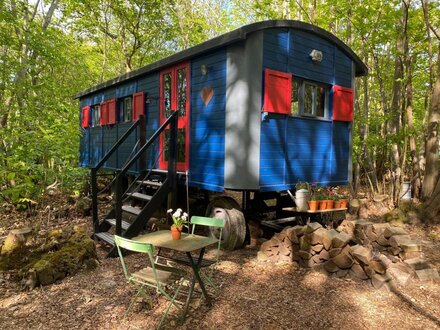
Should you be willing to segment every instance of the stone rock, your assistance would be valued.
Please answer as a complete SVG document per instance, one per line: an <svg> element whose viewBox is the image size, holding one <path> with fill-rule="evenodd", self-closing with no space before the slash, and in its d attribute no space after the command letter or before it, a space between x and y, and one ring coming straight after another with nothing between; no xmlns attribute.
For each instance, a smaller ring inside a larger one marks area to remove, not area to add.
<svg viewBox="0 0 440 330"><path fill-rule="evenodd" d="M294 230L297 236L298 237L303 236L305 232L306 226L303 226L297 225L293 227L292 226L293 232Z"/></svg>
<svg viewBox="0 0 440 330"><path fill-rule="evenodd" d="M397 208L387 213L383 216L385 222L404 223L405 219L405 215L403 211Z"/></svg>
<svg viewBox="0 0 440 330"><path fill-rule="evenodd" d="M353 264L353 260L351 256L348 253L342 252L341 253L334 257L329 260L331 261L340 268L342 269L346 269L350 268Z"/></svg>
<svg viewBox="0 0 440 330"><path fill-rule="evenodd" d="M402 249L400 247L389 247L388 249L388 253L389 251L392 255L396 256L400 254L398 253L402 252Z"/></svg>
<svg viewBox="0 0 440 330"><path fill-rule="evenodd" d="M371 258L372 257L371 250L362 246L358 245L356 245L351 247L351 255L356 259L366 265L368 265Z"/></svg>
<svg viewBox="0 0 440 330"><path fill-rule="evenodd" d="M371 278L371 282L374 288L376 289L380 289L384 284L389 283L392 279L392 278L389 274L379 275L381 274L376 274Z"/></svg>
<svg viewBox="0 0 440 330"><path fill-rule="evenodd" d="M365 272L370 279L372 276L376 274L376 272L369 266L365 266L364 269Z"/></svg>
<svg viewBox="0 0 440 330"><path fill-rule="evenodd" d="M310 234L310 241L312 245L319 244L323 244L325 249L328 251L332 243L332 241L329 234L327 230L323 228L319 228Z"/></svg>
<svg viewBox="0 0 440 330"><path fill-rule="evenodd" d="M299 242L300 249L304 251L310 251L311 249L310 237L309 235L305 235L300 237Z"/></svg>
<svg viewBox="0 0 440 330"><path fill-rule="evenodd" d="M313 251L317 253L321 252L321 250L322 250L324 246L321 244L316 244L318 245L314 245L311 247Z"/></svg>
<svg viewBox="0 0 440 330"><path fill-rule="evenodd" d="M333 273L334 273L340 270L340 268L332 261L330 260L324 263L324 267L328 272Z"/></svg>
<svg viewBox="0 0 440 330"><path fill-rule="evenodd" d="M368 265L374 272L381 274L385 274L385 273L387 269L387 265L385 264L381 261L375 260L371 260Z"/></svg>
<svg viewBox="0 0 440 330"><path fill-rule="evenodd" d="M329 235L332 240L334 240L332 239L340 233L336 230L334 228L333 230L332 228L329 232Z"/></svg>
<svg viewBox="0 0 440 330"><path fill-rule="evenodd" d="M307 233L305 234L311 233L320 228L322 228L322 226L317 222L310 222L310 223L306 225L305 233Z"/></svg>
<svg viewBox="0 0 440 330"><path fill-rule="evenodd" d="M335 277L340 278L345 278L348 274L349 273L349 269L339 269L338 271L334 273L335 275Z"/></svg>
<svg viewBox="0 0 440 330"><path fill-rule="evenodd" d="M411 252L407 252L403 251L404 252L400 252L398 256L399 256L400 259L405 260L415 258L421 258L423 257L423 253L421 252L414 252L416 251Z"/></svg>
<svg viewBox="0 0 440 330"><path fill-rule="evenodd" d="M388 223L374 223L372 226L374 233L378 236L382 234L385 230L385 229L390 227L390 224Z"/></svg>
<svg viewBox="0 0 440 330"><path fill-rule="evenodd" d="M412 241L410 236L408 235L395 235L391 237L390 236L389 241L390 245L394 247L400 246L403 244L412 244Z"/></svg>
<svg viewBox="0 0 440 330"><path fill-rule="evenodd" d="M344 232L340 232L339 234L335 236L332 240L332 247L335 248L342 248L346 246L350 240L351 238L348 234Z"/></svg>
<svg viewBox="0 0 440 330"><path fill-rule="evenodd" d="M310 253L306 251L301 250L300 252L299 250L299 255L301 259L303 259L307 260L312 258L312 257L311 253Z"/></svg>
<svg viewBox="0 0 440 330"><path fill-rule="evenodd" d="M330 259L329 252L327 250L323 249L319 254L316 255L319 256L319 259L325 261Z"/></svg>
<svg viewBox="0 0 440 330"><path fill-rule="evenodd" d="M388 239L389 238L392 236L397 235L408 235L408 234L403 228L397 227L389 227L384 230L384 237Z"/></svg>
<svg viewBox="0 0 440 330"><path fill-rule="evenodd" d="M293 227L288 227L281 232L284 232L287 238L293 243L299 243L299 241L296 232Z"/></svg>
<svg viewBox="0 0 440 330"><path fill-rule="evenodd" d="M258 251L257 254L257 260L261 262L264 262L269 260L269 258L264 252L260 251Z"/></svg>
<svg viewBox="0 0 440 330"><path fill-rule="evenodd" d="M384 237L382 233L381 235L378 236L376 240L378 244L385 247L390 246L390 244L389 240Z"/></svg>
<svg viewBox="0 0 440 330"><path fill-rule="evenodd" d="M312 260L316 263L318 264L322 262L320 258L319 259L319 255L314 255L313 257L312 255Z"/></svg>
<svg viewBox="0 0 440 330"><path fill-rule="evenodd" d="M19 249L25 244L26 240L25 233L28 234L31 232L31 228L25 228L24 231L19 229L15 229L10 231L7 236L1 248L1 255L6 255L10 254Z"/></svg>
<svg viewBox="0 0 440 330"><path fill-rule="evenodd" d="M361 204L360 200L356 199L352 199L351 201L350 199L349 205L348 212L353 215L357 215L361 206Z"/></svg>
<svg viewBox="0 0 440 330"><path fill-rule="evenodd" d="M423 269L430 268L430 264L425 260L421 258L412 258L404 261L404 263L411 267L411 268L415 270L419 270Z"/></svg>
<svg viewBox="0 0 440 330"><path fill-rule="evenodd" d="M380 203L384 202L389 199L389 196L384 194L374 194L373 199L375 202Z"/></svg>
<svg viewBox="0 0 440 330"><path fill-rule="evenodd" d="M391 266L387 269L387 273L393 277L396 281L398 283L403 286L406 286L414 276L414 272L409 266L404 264L405 263L397 263L390 265Z"/></svg>
<svg viewBox="0 0 440 330"><path fill-rule="evenodd" d="M336 256L340 253L341 253L342 249L343 248L333 248L329 250L329 254L330 258L332 258Z"/></svg>
<svg viewBox="0 0 440 330"><path fill-rule="evenodd" d="M354 264L353 264L350 270L350 274L351 276L361 280L366 280L369 278L367 274L366 274L364 270L360 265Z"/></svg>
<svg viewBox="0 0 440 330"><path fill-rule="evenodd" d="M299 262L301 266L306 268L310 268L316 265L316 264L313 260L313 259L309 258L311 259L300 259L300 262Z"/></svg>
<svg viewBox="0 0 440 330"><path fill-rule="evenodd" d="M410 252L421 252L422 250L422 246L413 242L404 242L400 244L400 246L403 250L403 251L407 253ZM397 237L399 237L398 235Z"/></svg>
<svg viewBox="0 0 440 330"><path fill-rule="evenodd" d="M88 216L91 214L92 206L92 201L90 198L86 197L79 198L75 206L76 211L83 216Z"/></svg>
<svg viewBox="0 0 440 330"><path fill-rule="evenodd" d="M415 271L416 275L416 278L422 281L425 281L436 280L440 279L439 274L437 270L432 268L429 268L425 269L417 270Z"/></svg>

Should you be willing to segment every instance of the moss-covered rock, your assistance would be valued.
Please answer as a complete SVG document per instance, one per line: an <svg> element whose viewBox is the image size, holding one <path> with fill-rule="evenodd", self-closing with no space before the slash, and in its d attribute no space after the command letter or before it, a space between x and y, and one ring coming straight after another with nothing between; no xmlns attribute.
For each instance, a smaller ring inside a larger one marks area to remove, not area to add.
<svg viewBox="0 0 440 330"><path fill-rule="evenodd" d="M385 222L404 223L405 221L405 215L403 211L397 208L387 213L383 216L383 218Z"/></svg>

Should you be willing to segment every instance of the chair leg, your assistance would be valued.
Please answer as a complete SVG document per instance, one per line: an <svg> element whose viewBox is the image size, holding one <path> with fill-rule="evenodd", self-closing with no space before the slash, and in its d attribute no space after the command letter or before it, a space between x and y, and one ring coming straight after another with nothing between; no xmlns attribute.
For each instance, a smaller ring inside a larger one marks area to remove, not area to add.
<svg viewBox="0 0 440 330"><path fill-rule="evenodd" d="M138 297L141 293L142 289L137 287L136 287L138 290L134 297L132 299L127 310L126 311L124 315L124 319L126 318L130 311L133 306L133 305Z"/></svg>
<svg viewBox="0 0 440 330"><path fill-rule="evenodd" d="M157 329L160 329L164 320L167 318L171 305L175 305L180 311L181 309L181 307L176 304L175 301L176 298L181 288L183 279L182 278L179 282L178 288L176 290L173 296L174 297L172 297L166 293L166 292L161 289L160 290L163 295L170 301L165 311L163 316L162 316L161 320Z"/></svg>

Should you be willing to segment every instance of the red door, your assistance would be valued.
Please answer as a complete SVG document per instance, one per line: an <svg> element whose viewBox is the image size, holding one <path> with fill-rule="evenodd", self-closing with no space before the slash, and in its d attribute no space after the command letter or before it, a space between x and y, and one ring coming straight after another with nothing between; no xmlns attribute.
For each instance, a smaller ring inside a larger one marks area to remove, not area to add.
<svg viewBox="0 0 440 330"><path fill-rule="evenodd" d="M178 145L177 156L177 171L185 171L188 169L189 151L189 85L190 75L189 62L185 62L161 71L160 76L160 124L164 123L167 118L171 115L172 111L179 111L177 141ZM160 151L161 155L159 159L159 167L162 169L167 169L169 152L168 146L169 132L168 128L160 137Z"/></svg>

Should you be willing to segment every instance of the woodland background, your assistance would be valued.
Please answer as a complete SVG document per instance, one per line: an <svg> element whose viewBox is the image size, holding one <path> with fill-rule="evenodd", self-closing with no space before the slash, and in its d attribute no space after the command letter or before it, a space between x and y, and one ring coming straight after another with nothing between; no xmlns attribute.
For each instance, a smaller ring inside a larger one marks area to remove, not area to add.
<svg viewBox="0 0 440 330"><path fill-rule="evenodd" d="M41 1L5 0L0 2L0 199L21 209L39 201L47 186L54 184L69 193L78 195L86 191L88 171L78 167L79 108L72 96L79 91L249 23L269 19L296 19L317 25L333 33L353 49L369 67L369 75L357 79L353 164L354 172L352 191L354 196L363 188L372 194L389 194L397 206L401 181L412 181L415 198L423 202L424 220L439 222L440 198L438 130L440 115L440 2L425 0L363 0L293 0L289 1L273 0L173 0L65 0Z"/></svg>

